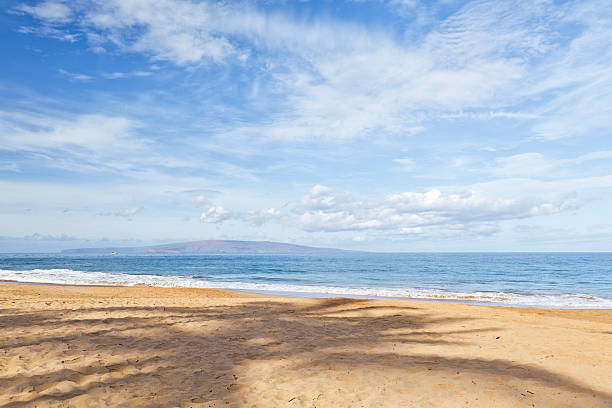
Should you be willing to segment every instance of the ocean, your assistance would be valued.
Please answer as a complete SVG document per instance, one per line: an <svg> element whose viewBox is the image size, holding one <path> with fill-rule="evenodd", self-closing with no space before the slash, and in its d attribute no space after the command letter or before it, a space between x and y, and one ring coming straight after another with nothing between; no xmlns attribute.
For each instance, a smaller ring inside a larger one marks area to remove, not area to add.
<svg viewBox="0 0 612 408"><path fill-rule="evenodd" d="M465 303L567 308L612 308L612 253L348 253L339 255L168 255L153 254L141 256L126 255L0 254L0 280L39 283L74 284L146 285L209 288L220 288L294 296L386 297L454 301Z"/></svg>

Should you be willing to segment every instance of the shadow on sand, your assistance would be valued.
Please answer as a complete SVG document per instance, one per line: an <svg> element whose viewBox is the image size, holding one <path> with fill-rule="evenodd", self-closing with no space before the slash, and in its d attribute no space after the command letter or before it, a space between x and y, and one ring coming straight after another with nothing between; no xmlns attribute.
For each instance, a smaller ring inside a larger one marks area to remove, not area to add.
<svg viewBox="0 0 612 408"><path fill-rule="evenodd" d="M374 305L369 300L349 299L321 299L305 305L297 302L248 299L233 304L204 307L127 307L57 308L57 303L40 313L8 308L0 310L0 373L10 364L21 368L9 375L0 374L0 407L51 406L94 406L103 405L148 407L161 406L242 406L256 390L249 384L260 374L261 380L281 378L286 370L296 370L315 379L324 372L350 373L354 369L368 367L373 371L405 372L408 379L426 375L451 376L474 379L490 376L502 378L500 387L519 402L531 396L517 393L514 382L526 381L535 386L586 397L604 404L612 400L611 395L589 389L565 376L531 366L519 366L512 361L475 359L436 355L434 345L468 346L461 335L504 331L495 327L456 329L458 322L469 326L469 318L448 318L425 313L417 307ZM306 405L294 395L286 395L285 406L332 406L311 402ZM27 359L28 355L41 356L41 363ZM256 371L263 366L270 367L270 371ZM423 352L423 346L433 346L429 352ZM281 406L269 399L269 406ZM320 389L319 397L329 390ZM442 329L448 324L455 329Z"/></svg>

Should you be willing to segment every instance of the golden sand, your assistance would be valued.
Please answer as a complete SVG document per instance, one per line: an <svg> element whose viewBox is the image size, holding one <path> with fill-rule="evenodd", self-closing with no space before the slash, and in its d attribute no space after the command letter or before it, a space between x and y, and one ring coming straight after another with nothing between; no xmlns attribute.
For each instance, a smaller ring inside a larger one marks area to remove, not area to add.
<svg viewBox="0 0 612 408"><path fill-rule="evenodd" d="M436 302L348 299L292 299L216 290L186 289L53 286L0 284L0 408L11 407L477 407L612 407L612 310L550 310L473 306Z"/></svg>

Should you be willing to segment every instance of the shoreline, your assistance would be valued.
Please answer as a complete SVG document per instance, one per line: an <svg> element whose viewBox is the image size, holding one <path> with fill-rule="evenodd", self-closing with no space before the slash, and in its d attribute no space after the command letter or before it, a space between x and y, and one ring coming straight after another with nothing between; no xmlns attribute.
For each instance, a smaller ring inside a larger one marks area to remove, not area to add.
<svg viewBox="0 0 612 408"><path fill-rule="evenodd" d="M310 292L304 292L239 289L220 287L213 287L209 288L203 287L170 286L146 284L146 283L127 284L97 283L86 284L43 282L37 282L10 280L0 280L0 284L33 285L69 286L86 287L123 287L127 288L136 287L143 287L165 289L180 288L210 290L224 290L233 292L257 294L263 296L293 298L315 298L319 299L334 298L407 301L424 302L438 302L451 304L525 309L578 310L612 310L612 307L591 307L569 306L559 306L543 304L522 304L506 303L499 301L476 300L468 299L445 297L438 298L434 297L429 298L365 295Z"/></svg>

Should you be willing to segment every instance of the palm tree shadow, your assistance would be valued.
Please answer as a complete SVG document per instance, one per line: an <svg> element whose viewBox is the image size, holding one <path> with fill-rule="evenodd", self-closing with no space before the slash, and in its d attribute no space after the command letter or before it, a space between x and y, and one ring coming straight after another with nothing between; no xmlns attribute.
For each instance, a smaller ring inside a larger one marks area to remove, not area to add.
<svg viewBox="0 0 612 408"><path fill-rule="evenodd" d="M390 367L419 375L461 373L483 377L496 376L511 380L527 380L538 386L563 391L603 401L612 401L610 394L589 389L568 377L535 367L519 367L512 361L442 356L435 353L435 347L443 345L462 347L470 345L460 337L468 333L500 332L501 328L493 327L441 330L446 325L469 324L470 318L449 318L429 314L414 306L390 306L363 299L323 299L303 304L286 299L277 301L263 300L236 301L232 304L203 307L95 307L72 310L60 308L37 312L7 308L0 310L0 330L7 335L0 341L0 367L7 367L6 374L0 375L0 408L61 404L90 406L119 405L146 407L161 406L214 406L222 402L239 404L252 389L251 367L275 367L278 374L292 370L314 372L355 369L365 364L375 370Z"/></svg>

